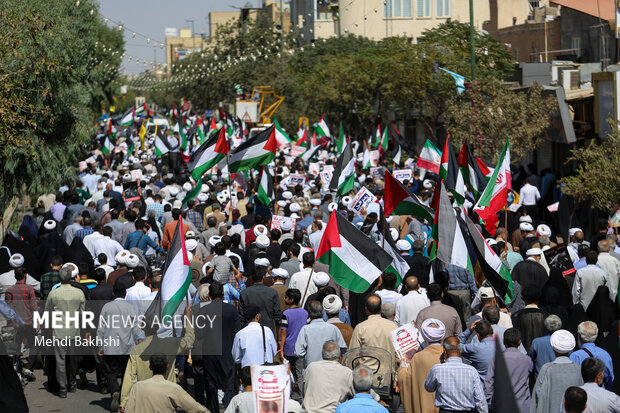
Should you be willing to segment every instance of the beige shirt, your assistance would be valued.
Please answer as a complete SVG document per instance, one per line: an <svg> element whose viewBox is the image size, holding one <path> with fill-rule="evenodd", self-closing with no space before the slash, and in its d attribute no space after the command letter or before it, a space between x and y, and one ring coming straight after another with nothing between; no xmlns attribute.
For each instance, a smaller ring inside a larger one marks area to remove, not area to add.
<svg viewBox="0 0 620 413"><path fill-rule="evenodd" d="M398 327L395 322L382 318L379 314L369 315L367 320L357 325L354 329L349 347L351 349L361 347L371 346L386 349L393 352L394 360L396 360L396 355L391 337L391 332ZM368 359L364 363L373 370L377 368L377 361L373 359Z"/></svg>
<svg viewBox="0 0 620 413"><path fill-rule="evenodd" d="M132 387L125 410L126 413L172 413L176 412L178 408L190 413L197 412L209 412L209 410L195 401L192 397L177 384L166 380L162 375L156 375L151 378L137 383Z"/></svg>
<svg viewBox="0 0 620 413"><path fill-rule="evenodd" d="M460 317L454 308L443 304L439 301L432 301L430 306L425 308L419 312L418 316L415 322L417 326L421 326L426 319L435 318L443 322L445 326L445 333L444 337L454 336L460 334L462 331L462 327Z"/></svg>
<svg viewBox="0 0 620 413"><path fill-rule="evenodd" d="M56 311L60 312L62 320L59 325L69 325L64 321L67 315L73 317L78 313L84 312L85 308L85 297L83 291L68 284L63 284L49 293L45 307L45 312ZM80 335L80 328L76 327L70 327L66 328L53 328L53 336L60 338L68 337L72 338Z"/></svg>
<svg viewBox="0 0 620 413"><path fill-rule="evenodd" d="M303 404L306 411L313 413L333 413L340 404L356 394L353 387L352 372L348 367L343 366L336 361L319 360L309 364L304 373L304 399Z"/></svg>

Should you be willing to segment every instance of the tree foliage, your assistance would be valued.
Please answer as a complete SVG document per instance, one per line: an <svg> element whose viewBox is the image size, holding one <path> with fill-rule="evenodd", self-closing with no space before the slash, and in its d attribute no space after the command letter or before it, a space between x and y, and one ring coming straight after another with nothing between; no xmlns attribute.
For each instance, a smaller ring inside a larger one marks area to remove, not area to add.
<svg viewBox="0 0 620 413"><path fill-rule="evenodd" d="M89 141L93 116L111 96L109 86L120 63L122 34L112 32L103 25L97 13L89 13L97 8L95 1L83 1L81 7L76 7L75 1L67 0L48 1L42 0L4 0L0 5L0 177L1 197L6 200L25 191L34 196L53 189L74 172L68 165L76 165L75 158L83 143Z"/></svg>
<svg viewBox="0 0 620 413"><path fill-rule="evenodd" d="M578 201L583 201L592 198L594 205L603 210L613 210L617 205L620 198L620 130L617 123L609 120L612 130L607 140L597 144L593 139L584 147L573 150L568 162L574 162L578 165L575 174L564 178L561 181L563 192L574 197Z"/></svg>

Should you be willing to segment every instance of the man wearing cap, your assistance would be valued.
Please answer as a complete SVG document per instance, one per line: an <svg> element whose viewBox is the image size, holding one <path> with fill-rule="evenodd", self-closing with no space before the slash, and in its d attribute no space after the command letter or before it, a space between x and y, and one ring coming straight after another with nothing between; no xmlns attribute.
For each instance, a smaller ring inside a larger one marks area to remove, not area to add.
<svg viewBox="0 0 620 413"><path fill-rule="evenodd" d="M524 251L527 257L527 259L516 264L511 273L512 279L520 284L524 288L528 285L533 285L541 291L548 279L547 273L544 267L539 263L542 253L542 249L535 247Z"/></svg>
<svg viewBox="0 0 620 413"><path fill-rule="evenodd" d="M475 321L473 317L477 318L482 319L482 315L484 308L489 307L495 307L499 308L496 295L494 289L491 287L480 287L480 296L482 307L481 311L473 316L468 322L469 323ZM509 314L503 311L499 311L499 322L497 322L497 325L506 329L508 328L512 328L513 326L511 318Z"/></svg>
<svg viewBox="0 0 620 413"><path fill-rule="evenodd" d="M583 231L579 228L572 228L568 230L568 234L570 241L567 246L567 250L573 262L579 261L579 259L577 252L578 247L583 243L584 239L584 235Z"/></svg>
<svg viewBox="0 0 620 413"><path fill-rule="evenodd" d="M16 284L15 270L24 266L24 255L17 253L11 256L9 260L9 265L11 268L11 270L7 272L0 275L0 293L4 294L7 289L12 286ZM40 282L36 280L31 276L27 274L26 277L26 284L32 287L36 293L40 293L41 287Z"/></svg>
<svg viewBox="0 0 620 413"><path fill-rule="evenodd" d="M538 239L535 235L535 229L531 222L524 221L526 222L520 222L519 228L523 237L519 244L519 250L522 255L529 249L533 247L534 245L538 243ZM526 217L522 217L522 218L532 219L528 216Z"/></svg>
<svg viewBox="0 0 620 413"><path fill-rule="evenodd" d="M577 271L572 289L573 300L573 304L580 304L584 310L587 310L598 288L605 285L609 286L610 285L607 273L597 265L598 252L591 250L589 250L586 255L586 267L582 268Z"/></svg>
<svg viewBox="0 0 620 413"><path fill-rule="evenodd" d="M251 364L262 365L273 362L273 358L277 350L277 344L272 329L265 327L261 319L261 308L255 304L251 303L244 306L242 312L243 316L247 321L247 325L236 334L234 339L232 351L233 356L236 363L240 363L242 368Z"/></svg>
<svg viewBox="0 0 620 413"><path fill-rule="evenodd" d="M285 282L288 278L288 271L282 268L274 268L272 271L272 276L274 280L274 284L271 286L278 294L279 299L280 303L280 307L281 311L287 310L287 306L285 302L286 292L288 288L285 284Z"/></svg>
<svg viewBox="0 0 620 413"><path fill-rule="evenodd" d="M322 301L325 314L324 319L327 323L335 325L340 331L348 347L353 333L353 329L350 324L350 319L346 322L341 321L341 316L344 311L346 314L347 318L349 318L348 312L342 310L343 303L340 297L335 294L328 294Z"/></svg>
<svg viewBox="0 0 620 413"><path fill-rule="evenodd" d="M583 385L580 366L572 362L568 357L569 353L575 348L575 338L569 331L561 329L551 335L550 343L556 357L555 360L544 365L541 369L532 392L530 410L531 413L546 413L558 411L562 403L565 390L571 386L579 386Z"/></svg>
<svg viewBox="0 0 620 413"><path fill-rule="evenodd" d="M239 300L239 312L242 325L244 325L253 319L245 309L251 305L257 306L260 310L261 314L260 321L261 325L269 328L272 332L276 331L276 325L280 324L282 315L279 297L277 291L263 284L265 278L267 274L267 267L263 266L260 262L251 276L254 282L252 286L248 287L241 292ZM268 260L266 265L269 265Z"/></svg>
<svg viewBox="0 0 620 413"><path fill-rule="evenodd" d="M433 366L440 363L443 350L441 343L444 337L445 331L445 326L440 320L431 318L424 321L420 327L420 332L426 344L424 348L415 353L410 362L408 367L399 367L397 375L401 398L402 403L407 413L418 413L433 412L437 410L434 405L435 397L435 393L426 391L423 385L430 370Z"/></svg>

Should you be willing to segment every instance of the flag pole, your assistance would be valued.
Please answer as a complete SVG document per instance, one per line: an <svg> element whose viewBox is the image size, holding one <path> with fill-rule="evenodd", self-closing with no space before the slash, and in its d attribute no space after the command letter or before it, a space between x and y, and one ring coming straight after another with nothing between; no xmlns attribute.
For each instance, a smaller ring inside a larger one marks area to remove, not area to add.
<svg viewBox="0 0 620 413"><path fill-rule="evenodd" d="M305 290L301 301L302 305L305 304L306 295L309 287L310 281L312 280L313 270L314 272L314 267L312 267L311 270L308 280L306 284Z"/></svg>

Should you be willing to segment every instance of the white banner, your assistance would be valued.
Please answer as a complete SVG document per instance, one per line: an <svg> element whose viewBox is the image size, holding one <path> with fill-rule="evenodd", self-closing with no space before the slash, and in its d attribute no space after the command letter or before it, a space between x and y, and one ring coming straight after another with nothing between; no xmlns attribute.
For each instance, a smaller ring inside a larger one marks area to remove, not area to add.
<svg viewBox="0 0 620 413"><path fill-rule="evenodd" d="M396 351L398 357L401 361L401 366L407 366L410 364L411 360L420 347L419 330L410 323L408 323L391 331L392 342Z"/></svg>
<svg viewBox="0 0 620 413"><path fill-rule="evenodd" d="M288 402L290 395L291 386L290 371L290 364L287 363L282 365L268 366L251 365L252 388L254 403L254 413L284 413L288 412Z"/></svg>
<svg viewBox="0 0 620 413"><path fill-rule="evenodd" d="M361 210L368 207L372 203L376 202L377 198L364 186L356 195L351 202L347 207L349 210L353 211L356 215L360 216L362 215Z"/></svg>

